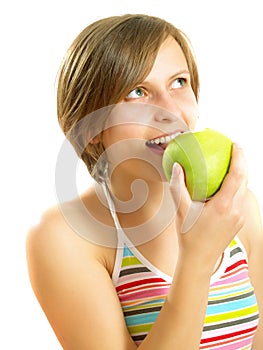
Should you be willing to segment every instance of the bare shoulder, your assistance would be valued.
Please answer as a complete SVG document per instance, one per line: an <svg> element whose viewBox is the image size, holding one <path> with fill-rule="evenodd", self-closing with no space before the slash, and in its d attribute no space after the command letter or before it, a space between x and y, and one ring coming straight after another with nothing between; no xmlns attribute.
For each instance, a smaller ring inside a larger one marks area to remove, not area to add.
<svg viewBox="0 0 263 350"><path fill-rule="evenodd" d="M60 257L69 254L72 259L75 253L79 258L82 251L86 258L100 260L102 255L106 252L106 254L112 252L112 248L116 248L116 235L115 230L111 222L111 218L107 209L103 207L97 197L94 190L92 189L80 197L65 203L61 203L48 209L42 214L41 219L38 224L30 229L27 238L27 250L29 258L31 257L47 259L56 256L56 260Z"/></svg>
<svg viewBox="0 0 263 350"><path fill-rule="evenodd" d="M106 220L100 220L103 210L94 218L87 217L80 213L75 202L66 203L62 211L60 206L56 206L47 210L43 215L39 224L31 229L27 238L27 253L29 273L32 286L38 300L64 349L112 349L112 344L116 345L116 349L124 349L123 344L129 345L124 348L133 350L134 346L127 331L121 307L113 284L111 279L110 270L115 257L115 248L96 242L96 236L104 233L108 226ZM87 195L85 207L90 212L98 210L94 204L90 205L95 199ZM92 323L93 331L87 333Z"/></svg>
<svg viewBox="0 0 263 350"><path fill-rule="evenodd" d="M89 250L89 256L92 257L95 252L97 247L93 244L89 244L89 241L84 239L79 233L77 228L72 224L73 220L69 218L75 217L79 214L74 213L74 209L68 209L72 205L69 203L65 204L67 207L67 214L65 215L59 206L55 206L46 210L42 215L39 223L30 229L27 236L27 251L30 265L31 259L46 260L54 260L54 257L58 261L60 257L65 257L66 254L73 256L75 251L79 254L82 249Z"/></svg>
<svg viewBox="0 0 263 350"><path fill-rule="evenodd" d="M92 269L99 266L110 274L110 269L107 268L111 255L114 255L113 249L107 247L96 243L95 235L100 235L100 229L98 224L96 225L87 217L82 218L82 214L79 209L74 200L48 209L43 213L38 224L31 228L28 233L26 245L28 266L31 283L36 295L40 302L45 296L46 285L49 280L55 279L63 283L63 275L70 279L76 271Z"/></svg>

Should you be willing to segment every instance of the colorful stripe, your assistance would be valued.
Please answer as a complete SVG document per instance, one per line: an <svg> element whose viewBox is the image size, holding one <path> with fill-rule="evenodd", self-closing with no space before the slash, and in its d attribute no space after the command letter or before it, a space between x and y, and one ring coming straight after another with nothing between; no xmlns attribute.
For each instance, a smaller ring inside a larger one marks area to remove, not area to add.
<svg viewBox="0 0 263 350"><path fill-rule="evenodd" d="M248 269L246 256L237 240L231 242L229 257L224 258L229 259L227 267L222 273L217 280L211 283L208 299L208 303L202 336L200 344L200 349L229 350L237 349L242 350L250 349L257 326L259 317L257 304L253 288L248 277ZM136 257L137 250L124 245L121 266L115 284L116 289L123 311L128 330L136 344L139 345L147 335L156 319L162 307L171 284L171 280L165 279L158 271L146 266Z"/></svg>

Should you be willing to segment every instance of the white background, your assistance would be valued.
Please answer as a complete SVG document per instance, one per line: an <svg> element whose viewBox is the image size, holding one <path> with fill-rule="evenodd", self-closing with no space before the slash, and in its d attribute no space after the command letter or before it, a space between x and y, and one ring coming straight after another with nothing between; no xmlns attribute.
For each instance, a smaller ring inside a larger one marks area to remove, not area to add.
<svg viewBox="0 0 263 350"><path fill-rule="evenodd" d="M90 22L105 16L128 13L145 13L160 16L172 22L187 33L193 44L199 66L201 82L200 116L202 125L216 128L227 134L244 148L247 157L250 179L249 184L258 197L262 211L263 203L262 176L262 121L263 117L262 106L263 57L262 42L263 25L261 1L228 0L214 1L210 0L114 1L87 1L75 0L70 2L63 0L56 1L11 0L1 3L0 14L1 52L0 56L1 122L1 203L0 282L0 348L9 349L59 350L61 348L32 292L28 279L25 252L25 240L27 231L31 225L37 222L39 215L43 210L56 202L54 181L56 159L64 137L57 124L55 98L55 79L60 62L67 48L78 33ZM80 187L88 185L90 180L80 164L79 169Z"/></svg>

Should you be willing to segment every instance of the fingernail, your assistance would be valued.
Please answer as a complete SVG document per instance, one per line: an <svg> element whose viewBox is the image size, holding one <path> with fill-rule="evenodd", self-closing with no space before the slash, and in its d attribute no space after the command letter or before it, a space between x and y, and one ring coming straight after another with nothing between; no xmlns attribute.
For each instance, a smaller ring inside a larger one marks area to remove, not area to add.
<svg viewBox="0 0 263 350"><path fill-rule="evenodd" d="M176 161L173 165L173 172L177 172L178 176L180 174L181 170L180 166Z"/></svg>
<svg viewBox="0 0 263 350"><path fill-rule="evenodd" d="M181 166L177 163L175 162L173 165L172 173L172 177L180 177L182 171Z"/></svg>
<svg viewBox="0 0 263 350"><path fill-rule="evenodd" d="M243 148L239 143L235 142L233 145L233 147L240 149L244 149Z"/></svg>

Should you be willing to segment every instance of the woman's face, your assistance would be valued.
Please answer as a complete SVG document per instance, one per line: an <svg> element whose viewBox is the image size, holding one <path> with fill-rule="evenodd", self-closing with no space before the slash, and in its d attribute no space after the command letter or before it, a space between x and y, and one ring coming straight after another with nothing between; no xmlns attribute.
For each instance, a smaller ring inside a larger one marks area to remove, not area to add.
<svg viewBox="0 0 263 350"><path fill-rule="evenodd" d="M160 165L163 152L171 137L175 135L179 132L190 130L194 130L198 113L197 102L193 91L191 87L190 76L185 57L180 47L173 37L168 37L161 46L151 71L144 81L138 83L128 94L124 100L117 104L106 122L105 129L102 134L102 141L106 150L109 162L116 166L121 164L132 158L133 164L129 171L134 170L140 162L141 167L143 162L150 163L156 167Z"/></svg>

